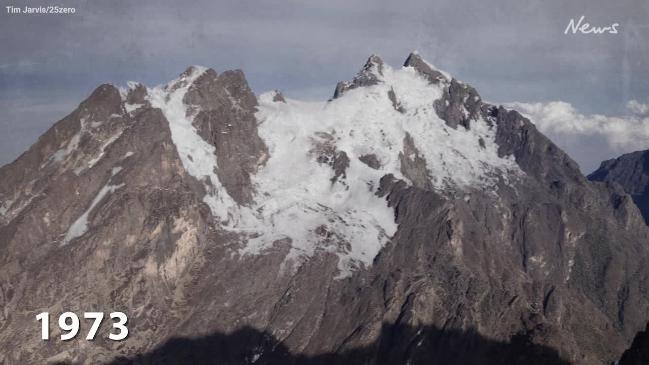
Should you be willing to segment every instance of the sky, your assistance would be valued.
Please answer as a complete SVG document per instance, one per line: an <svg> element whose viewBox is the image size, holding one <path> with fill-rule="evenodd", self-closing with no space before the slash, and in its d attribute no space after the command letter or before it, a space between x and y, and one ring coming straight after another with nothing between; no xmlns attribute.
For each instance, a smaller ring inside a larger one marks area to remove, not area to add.
<svg viewBox="0 0 649 365"><path fill-rule="evenodd" d="M101 83L123 85L131 79L152 86L174 78L190 65L197 64L220 70L242 68L255 93L278 89L293 99L325 100L332 95L336 82L352 78L370 54L377 54L394 67L400 66L411 51L416 50L428 61L475 87L486 101L516 107L578 162L585 173L593 171L601 161L638 149L649 149L649 0L486 1L482 0L433 0L401 1L367 0L289 1L246 0L230 1L61 1L56 4L77 9L73 15L42 15L8 14L6 6L24 7L26 2L2 0L0 27L0 164L8 163L34 143L41 134L75 107ZM617 34L563 34L570 20L582 17L594 26L619 25ZM51 5L31 0L29 6Z"/></svg>

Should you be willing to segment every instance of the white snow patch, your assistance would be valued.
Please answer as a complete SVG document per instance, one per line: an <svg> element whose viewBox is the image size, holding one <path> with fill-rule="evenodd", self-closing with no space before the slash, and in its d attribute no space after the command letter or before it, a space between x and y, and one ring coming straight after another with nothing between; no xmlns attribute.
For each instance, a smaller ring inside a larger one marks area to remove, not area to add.
<svg viewBox="0 0 649 365"><path fill-rule="evenodd" d="M58 149L50 158L50 160L55 162L59 162L63 161L67 154L68 153L66 149Z"/></svg>
<svg viewBox="0 0 649 365"><path fill-rule="evenodd" d="M291 238L291 250L288 259L312 256L318 249L333 252L339 256L340 277L348 276L355 267L370 265L382 247L396 231L393 209L387 206L386 200L375 195L380 178L388 174L407 181L401 172L399 153L404 150L403 142L407 132L413 139L416 147L426 162L434 187L441 191L468 188L493 188L498 181L498 177L521 172L512 158L499 158L495 141L495 129L482 120L472 122L470 131L460 127L453 129L438 117L432 103L443 95L441 87L430 83L411 68L394 70L385 64L379 85L348 90L342 97L329 102L302 102L288 99L286 103L273 103L273 92L261 95L257 118L260 122L259 133L269 149L270 160L252 179L257 192L255 208L263 222L257 226L258 237L251 237L241 254L258 254L269 248L276 239ZM318 163L312 151L317 143L326 143L323 132L333 137L331 142L338 151L344 151L351 160L343 182L330 183L334 173L330 166ZM359 156L373 153L382 164L377 171L359 161ZM405 110L406 114L395 111L387 94L392 88ZM485 148L479 146L482 138Z"/></svg>
<svg viewBox="0 0 649 365"><path fill-rule="evenodd" d="M124 130L120 130L107 139L100 147L99 153L93 158L87 161L86 167L80 166L74 170L75 174L79 175L80 173L93 167L102 159L105 153L105 150L121 136Z"/></svg>
<svg viewBox="0 0 649 365"><path fill-rule="evenodd" d="M13 203L13 200L4 200L0 205L0 216L4 216L9 210Z"/></svg>
<svg viewBox="0 0 649 365"><path fill-rule="evenodd" d="M80 142L81 136L84 132L83 125L82 123L82 129L76 134L72 137L66 146L66 150L65 151L66 155L68 155L78 148Z"/></svg>
<svg viewBox="0 0 649 365"><path fill-rule="evenodd" d="M144 104L136 104L124 103L124 107L127 113L130 113L144 106Z"/></svg>
<svg viewBox="0 0 649 365"><path fill-rule="evenodd" d="M139 86L140 84L139 82L131 81L127 81L127 85L126 87L120 86L117 87L119 91L122 101L126 101L129 92Z"/></svg>
<svg viewBox="0 0 649 365"><path fill-rule="evenodd" d="M570 258L568 261L567 273L565 279L566 282L570 280L574 264L575 263L573 258Z"/></svg>
<svg viewBox="0 0 649 365"><path fill-rule="evenodd" d="M291 250L287 259L296 260L312 256L317 250L333 252L339 256L339 277L349 276L354 268L364 265L369 266L382 247L396 231L393 210L387 206L386 200L375 195L375 190L384 171L372 169L357 159L360 155L374 153L383 164L383 169L395 172L397 177L401 177L398 166L398 159L388 152L402 142L397 139L393 139L378 128L364 127L365 120L358 118L358 110L363 108L369 115L378 116L383 110L366 109L359 105L357 110L352 104L363 100L352 100L348 103L304 103L290 100L288 104L272 102L268 94L260 99L259 134L268 146L270 157L266 164L252 179L259 194L255 197L266 231L258 237L250 239L246 247L240 251L244 254L257 254L270 247L276 239L291 238ZM334 173L330 165L317 163L317 155L311 153L317 143L326 143L315 132L325 132L333 136L336 149L349 155L350 163L343 182L330 183ZM352 92L348 91L343 99L351 98Z"/></svg>
<svg viewBox="0 0 649 365"><path fill-rule="evenodd" d="M63 240L61 246L67 245L69 243L74 239L81 236L87 232L88 226L88 221L89 215L99 202L107 195L112 193L118 189L124 186L126 184L112 185L108 183L100 190L93 200L91 204L85 212L69 227Z"/></svg>
<svg viewBox="0 0 649 365"><path fill-rule="evenodd" d="M85 117L80 119L81 124L81 128L67 143L64 148L61 148L51 155L47 161L40 168L44 167L47 163L54 162L58 163L64 161L73 151L77 149L80 141L81 135L84 131L85 125Z"/></svg>

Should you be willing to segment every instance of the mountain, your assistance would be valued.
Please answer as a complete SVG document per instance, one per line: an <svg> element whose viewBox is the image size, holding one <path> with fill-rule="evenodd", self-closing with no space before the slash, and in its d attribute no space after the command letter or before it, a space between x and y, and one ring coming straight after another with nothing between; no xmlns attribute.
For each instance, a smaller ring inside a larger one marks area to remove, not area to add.
<svg viewBox="0 0 649 365"><path fill-rule="evenodd" d="M602 162L600 168L587 177L593 181L605 181L619 184L624 190L628 194L633 198L648 225L649 225L649 151L639 151L623 155L616 159L613 159ZM649 363L649 331L649 322L648 327L644 331L638 332L630 348L626 350L620 360L620 365L641 364L645 364Z"/></svg>
<svg viewBox="0 0 649 365"><path fill-rule="evenodd" d="M608 364L618 359L649 319L649 231L632 199L616 184L587 181L574 162L518 112L485 103L474 88L439 70L413 52L402 67L394 69L373 55L351 81L338 83L331 101L303 103L276 92L254 95L240 70L218 73L195 65L167 84L151 88L132 82L125 89L102 84L78 108L51 128L21 157L0 169L0 261L1 347L0 361L6 364L39 364L48 362L166 364L191 363L244 364L408 364L451 363L478 364ZM50 341L35 340L39 330L35 316L46 310L54 317L64 311L126 312L130 337L123 341L107 340L105 324L94 341L59 341L55 330Z"/></svg>
<svg viewBox="0 0 649 365"><path fill-rule="evenodd" d="M649 223L649 150L625 154L616 159L613 159L602 162L600 168L587 177L591 180L613 182L620 184L623 188L633 199L638 206L644 217L648 225Z"/></svg>

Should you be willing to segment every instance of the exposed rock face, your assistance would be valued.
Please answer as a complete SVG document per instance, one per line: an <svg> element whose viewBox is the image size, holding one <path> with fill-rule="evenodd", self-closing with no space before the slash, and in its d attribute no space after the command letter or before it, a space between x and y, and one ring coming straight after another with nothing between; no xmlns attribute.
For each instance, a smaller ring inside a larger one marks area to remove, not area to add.
<svg viewBox="0 0 649 365"><path fill-rule="evenodd" d="M481 101L479 96L475 90L471 87L463 84L454 79L452 79L449 85L444 89L444 93L442 98L435 101L435 109L439 117L445 121L451 128L456 128L460 125L469 130L471 120L477 120L479 116Z"/></svg>
<svg viewBox="0 0 649 365"><path fill-rule="evenodd" d="M275 90L272 101L273 100L275 102L279 102L286 103L286 101L283 95L280 91L276 90Z"/></svg>
<svg viewBox="0 0 649 365"><path fill-rule="evenodd" d="M335 143L335 137L329 133L321 132L316 135L314 139L313 148L310 152L314 154L315 158L318 163L330 166L334 172L334 176L330 179L332 183L337 182L339 178L346 178L346 172L350 162L346 152L337 150Z"/></svg>
<svg viewBox="0 0 649 365"><path fill-rule="evenodd" d="M218 177L230 196L239 204L249 204L252 199L253 190L250 180L250 175L256 171L258 167L264 163L268 156L268 152L264 143L259 137L257 131L257 122L254 115L257 105L257 99L250 89L241 70L227 71L218 76L214 70L208 70L191 85L183 100L186 105L197 108L198 112L194 117L193 124L202 138L215 147L218 167L216 171Z"/></svg>
<svg viewBox="0 0 649 365"><path fill-rule="evenodd" d="M608 364L617 358L649 319L649 231L634 203L616 184L592 183L581 175L575 163L518 113L484 103L474 91L411 54L403 70L393 70L374 55L352 82L338 85L335 98L323 104L277 100L276 92L254 97L240 70L221 73L193 66L171 82L151 89L134 83L126 91L104 84L13 163L0 168L0 305L0 349L0 361L7 364L76 363L150 363L375 364L455 362L471 364ZM96 341L72 340L33 341L35 316L44 310L56 314L65 311L125 311L129 316L129 339L118 343L106 339L103 326Z"/></svg>
<svg viewBox="0 0 649 365"><path fill-rule="evenodd" d="M602 162L600 168L587 177L592 181L601 181L614 182L621 185L625 192L629 194L637 205L645 218L645 220L649 225L649 150L626 154L618 158Z"/></svg>
<svg viewBox="0 0 649 365"><path fill-rule="evenodd" d="M401 166L401 171L405 177L409 179L413 184L414 186L424 190L432 190L431 178L430 178L429 173L426 167L426 162L416 147L413 139L410 134L406 134L403 143L403 152L399 155Z"/></svg>
<svg viewBox="0 0 649 365"><path fill-rule="evenodd" d="M418 53L414 52L409 55L404 63L404 67L411 67L413 68L432 83L436 84L445 80L447 78L440 71L435 69L435 68L420 57Z"/></svg>
<svg viewBox="0 0 649 365"><path fill-rule="evenodd" d="M595 181L601 181L619 184L624 191L631 196L634 202L640 210L646 223L649 224L649 151L640 151L632 153L626 154L616 159L613 159L602 162L600 168L588 176L588 179ZM624 365L649 364L649 327L643 331L638 332L630 348L625 352L620 360L619 364ZM614 204L619 204L628 203L628 198L622 197L611 202Z"/></svg>
<svg viewBox="0 0 649 365"><path fill-rule="evenodd" d="M391 88L388 92L388 97L392 103L393 108L401 113L406 113L405 109L397 99L396 95L393 88Z"/></svg>
<svg viewBox="0 0 649 365"><path fill-rule="evenodd" d="M335 99L341 97L345 91L365 86L369 86L378 84L381 76L383 76L383 61L376 55L370 56L361 70L354 78L351 82L344 81L337 84L333 98Z"/></svg>
<svg viewBox="0 0 649 365"><path fill-rule="evenodd" d="M381 165L381 164L376 155L374 154L365 154L367 155L363 155L359 156L359 160L364 163L368 166L374 169L379 169Z"/></svg>

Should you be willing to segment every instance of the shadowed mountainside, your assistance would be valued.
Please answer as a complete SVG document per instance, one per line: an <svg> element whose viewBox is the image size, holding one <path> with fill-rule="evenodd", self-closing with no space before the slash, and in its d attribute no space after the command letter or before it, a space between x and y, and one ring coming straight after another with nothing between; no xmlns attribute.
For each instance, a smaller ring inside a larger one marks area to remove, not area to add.
<svg viewBox="0 0 649 365"><path fill-rule="evenodd" d="M638 332L632 343L631 347L625 351L620 360L619 365L644 365L649 364L649 324L648 322L646 329L643 331Z"/></svg>
<svg viewBox="0 0 649 365"><path fill-rule="evenodd" d="M209 336L194 339L182 338L173 338L151 352L132 358L119 358L109 364L113 365L213 364L281 364L286 365L379 364L527 364L561 365L569 363L560 358L556 351L547 347L531 343L524 334L516 336L508 343L490 340L472 331L441 330L433 327L415 328L409 326L384 324L379 339L368 346L337 353L331 353L311 356L300 354L293 354L280 342L270 334L246 327L229 334L215 333Z"/></svg>

